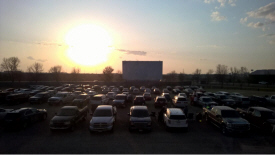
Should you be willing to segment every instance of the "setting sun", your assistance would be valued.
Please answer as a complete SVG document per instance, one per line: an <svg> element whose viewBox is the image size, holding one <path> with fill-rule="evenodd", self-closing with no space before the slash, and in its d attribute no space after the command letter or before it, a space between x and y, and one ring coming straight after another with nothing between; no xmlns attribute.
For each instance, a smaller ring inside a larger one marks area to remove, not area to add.
<svg viewBox="0 0 275 155"><path fill-rule="evenodd" d="M65 37L65 41L67 45L68 43L69 48L67 52L68 57L78 64L83 65L89 66L92 65L96 65L106 61L108 53L110 53L110 45L112 44L112 40L107 31L100 27L95 25L89 24L85 24L87 25L81 25L70 30Z"/></svg>

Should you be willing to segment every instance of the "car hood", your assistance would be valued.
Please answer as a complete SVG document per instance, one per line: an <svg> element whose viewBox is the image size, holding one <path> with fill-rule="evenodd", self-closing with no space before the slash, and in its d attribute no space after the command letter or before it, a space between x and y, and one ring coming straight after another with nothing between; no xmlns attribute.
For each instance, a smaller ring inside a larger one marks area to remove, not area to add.
<svg viewBox="0 0 275 155"><path fill-rule="evenodd" d="M137 122L150 122L151 121L151 117L130 117L130 121Z"/></svg>
<svg viewBox="0 0 275 155"><path fill-rule="evenodd" d="M268 119L267 122L273 124L275 124L275 119Z"/></svg>
<svg viewBox="0 0 275 155"><path fill-rule="evenodd" d="M63 98L61 97L51 97L50 100L53 100L51 99L56 100L61 100Z"/></svg>
<svg viewBox="0 0 275 155"><path fill-rule="evenodd" d="M93 123L107 123L112 122L112 118L114 117L110 116L107 116L109 117L92 117L91 122L90 120L90 124Z"/></svg>
<svg viewBox="0 0 275 155"><path fill-rule="evenodd" d="M225 123L240 124L248 124L250 123L246 120L242 118L223 118L223 120Z"/></svg>
<svg viewBox="0 0 275 155"><path fill-rule="evenodd" d="M71 120L75 117L73 116L54 116L51 121L56 122L70 121Z"/></svg>

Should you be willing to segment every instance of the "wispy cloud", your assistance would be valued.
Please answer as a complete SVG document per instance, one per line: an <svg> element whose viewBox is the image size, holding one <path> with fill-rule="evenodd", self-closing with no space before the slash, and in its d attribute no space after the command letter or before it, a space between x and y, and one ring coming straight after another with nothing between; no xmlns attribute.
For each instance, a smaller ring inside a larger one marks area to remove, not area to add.
<svg viewBox="0 0 275 155"><path fill-rule="evenodd" d="M214 7L217 9L220 7L225 7L226 5L227 4L228 4L233 7L236 6L236 1L238 0L204 0L204 3L210 4L211 3L219 3L220 6L218 7Z"/></svg>
<svg viewBox="0 0 275 155"><path fill-rule="evenodd" d="M273 2L265 6L261 7L257 10L249 12L247 12L247 14L249 17L258 18L263 18L268 19L272 21L275 21L275 2Z"/></svg>
<svg viewBox="0 0 275 155"><path fill-rule="evenodd" d="M44 59L36 59L31 56L28 56L27 59L41 62L46 62L48 60Z"/></svg>
<svg viewBox="0 0 275 155"><path fill-rule="evenodd" d="M34 44L45 46L63 46L63 44L62 43L48 42L35 42Z"/></svg>
<svg viewBox="0 0 275 155"><path fill-rule="evenodd" d="M130 54L137 55L145 56L147 53L148 52L140 51L136 51L121 49L115 49L126 54Z"/></svg>
<svg viewBox="0 0 275 155"><path fill-rule="evenodd" d="M227 17L220 15L221 14L217 11L214 12L213 11L211 15L212 21L220 21L227 20Z"/></svg>
<svg viewBox="0 0 275 155"><path fill-rule="evenodd" d="M244 17L246 18L241 18L240 21L240 23L245 24L247 21L248 17Z"/></svg>

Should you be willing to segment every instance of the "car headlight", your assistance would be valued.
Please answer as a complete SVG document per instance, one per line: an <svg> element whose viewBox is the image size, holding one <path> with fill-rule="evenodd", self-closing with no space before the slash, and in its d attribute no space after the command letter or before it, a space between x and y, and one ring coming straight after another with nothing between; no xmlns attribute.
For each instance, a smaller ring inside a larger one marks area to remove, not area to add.
<svg viewBox="0 0 275 155"><path fill-rule="evenodd" d="M64 125L70 125L72 123L70 121L66 121L65 123L64 121Z"/></svg>

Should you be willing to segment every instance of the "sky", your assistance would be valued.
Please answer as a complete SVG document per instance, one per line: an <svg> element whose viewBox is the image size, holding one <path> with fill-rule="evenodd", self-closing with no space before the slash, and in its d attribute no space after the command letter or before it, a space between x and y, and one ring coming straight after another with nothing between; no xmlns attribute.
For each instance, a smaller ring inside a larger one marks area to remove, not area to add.
<svg viewBox="0 0 275 155"><path fill-rule="evenodd" d="M0 63L3 58L18 57L21 61L19 69L23 71L36 62L42 63L45 72L55 65L61 65L64 72L70 73L73 67L80 68L82 73L101 73L106 66L113 66L115 74L118 70L122 71L122 61L163 61L163 74L173 71L191 74L198 68L204 73L211 69L215 70L217 65L221 64L230 67L246 67L250 70L265 69L275 69L275 0L155 0L118 0L114 1L110 0L83 0L79 1L69 0L46 0L42 1L32 0L23 1L19 0L2 0L0 4Z"/></svg>

